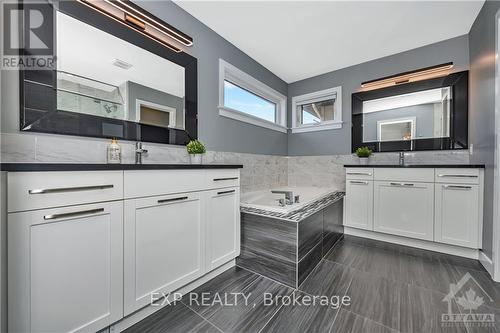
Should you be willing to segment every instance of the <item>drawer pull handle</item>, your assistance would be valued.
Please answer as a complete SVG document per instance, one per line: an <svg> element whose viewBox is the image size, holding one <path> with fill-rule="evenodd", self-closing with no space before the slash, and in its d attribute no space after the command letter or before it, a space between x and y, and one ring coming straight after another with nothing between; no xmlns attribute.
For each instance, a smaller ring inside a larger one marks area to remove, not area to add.
<svg viewBox="0 0 500 333"><path fill-rule="evenodd" d="M163 203L179 201L188 199L188 197L186 196L182 197L178 197L176 198L166 199L159 200L156 202L160 203Z"/></svg>
<svg viewBox="0 0 500 333"><path fill-rule="evenodd" d="M63 218L73 217L83 215L87 215L100 213L104 212L104 208L100 208L98 209L94 209L81 211L75 212L64 213L56 214L45 215L43 218L45 219L43 220L51 220Z"/></svg>
<svg viewBox="0 0 500 333"><path fill-rule="evenodd" d="M409 183L397 183L391 182L390 185L393 186L407 187L411 187L415 186L415 184Z"/></svg>
<svg viewBox="0 0 500 333"><path fill-rule="evenodd" d="M233 190L223 191L217 192L217 195L219 195L233 193L235 192L234 188Z"/></svg>
<svg viewBox="0 0 500 333"><path fill-rule="evenodd" d="M366 181L350 181L351 184L355 184L368 185L368 182Z"/></svg>
<svg viewBox="0 0 500 333"><path fill-rule="evenodd" d="M37 189L29 190L28 193L31 194L38 194L59 193L67 192L86 191L92 190L107 189L112 188L115 186L113 185L97 185L93 186L89 186L73 187L63 188L41 189Z"/></svg>
<svg viewBox="0 0 500 333"><path fill-rule="evenodd" d="M373 173L365 172L347 172L347 175L360 175L371 176L372 174Z"/></svg>
<svg viewBox="0 0 500 333"><path fill-rule="evenodd" d="M214 178L213 181L221 181L232 180L236 180L239 178L237 177L228 177L224 178Z"/></svg>
<svg viewBox="0 0 500 333"><path fill-rule="evenodd" d="M478 176L477 175L473 175L457 174L438 174L438 177L446 177L463 178L478 178Z"/></svg>
<svg viewBox="0 0 500 333"><path fill-rule="evenodd" d="M473 188L470 186L454 185L443 185L443 188L456 189L466 189L468 190Z"/></svg>

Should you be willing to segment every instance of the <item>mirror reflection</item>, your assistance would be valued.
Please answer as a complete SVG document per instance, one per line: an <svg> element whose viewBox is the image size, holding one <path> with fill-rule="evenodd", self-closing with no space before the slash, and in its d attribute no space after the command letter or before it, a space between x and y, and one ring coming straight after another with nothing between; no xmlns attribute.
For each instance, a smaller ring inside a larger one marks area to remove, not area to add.
<svg viewBox="0 0 500 333"><path fill-rule="evenodd" d="M450 111L451 91L450 87L445 87L371 100L363 101L363 142L372 142L395 141L434 138L450 137Z"/></svg>
<svg viewBox="0 0 500 333"><path fill-rule="evenodd" d="M130 121L162 127L184 129L185 117L185 68L152 53L62 13L58 11L57 16L57 110ZM77 37L78 43L74 42Z"/></svg>

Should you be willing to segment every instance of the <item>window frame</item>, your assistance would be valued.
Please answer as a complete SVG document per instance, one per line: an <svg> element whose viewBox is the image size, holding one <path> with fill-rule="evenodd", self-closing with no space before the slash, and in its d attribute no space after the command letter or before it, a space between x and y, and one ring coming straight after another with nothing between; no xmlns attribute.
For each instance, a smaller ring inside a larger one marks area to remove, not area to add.
<svg viewBox="0 0 500 333"><path fill-rule="evenodd" d="M298 133L316 131L335 129L341 129L343 124L342 117L342 87L340 86L301 95L295 96L292 99L292 133ZM335 98L335 107L334 120L322 122L315 124L298 124L297 119L297 107L301 105Z"/></svg>
<svg viewBox="0 0 500 333"><path fill-rule="evenodd" d="M285 133L287 133L286 122L287 124L286 111L287 97L273 89L232 65L222 59L219 59L219 103L218 107L220 116L222 116L254 125ZM224 82L227 81L247 91L276 105L276 122L271 122L259 117L253 116L247 113L224 106Z"/></svg>

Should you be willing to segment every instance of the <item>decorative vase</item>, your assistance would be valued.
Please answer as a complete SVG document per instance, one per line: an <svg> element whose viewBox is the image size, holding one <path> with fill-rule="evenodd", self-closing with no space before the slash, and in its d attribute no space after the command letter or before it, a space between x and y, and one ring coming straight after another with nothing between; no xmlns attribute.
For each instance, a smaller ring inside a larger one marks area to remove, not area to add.
<svg viewBox="0 0 500 333"><path fill-rule="evenodd" d="M362 165L367 165L369 161L369 157L359 157L359 164Z"/></svg>
<svg viewBox="0 0 500 333"><path fill-rule="evenodd" d="M202 154L190 154L190 158L191 164L202 164Z"/></svg>

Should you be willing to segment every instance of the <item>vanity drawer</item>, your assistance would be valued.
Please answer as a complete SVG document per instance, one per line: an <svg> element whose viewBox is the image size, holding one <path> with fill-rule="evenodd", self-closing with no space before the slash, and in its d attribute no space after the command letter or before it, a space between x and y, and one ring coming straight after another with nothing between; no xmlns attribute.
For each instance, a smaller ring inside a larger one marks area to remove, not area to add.
<svg viewBox="0 0 500 333"><path fill-rule="evenodd" d="M211 189L215 188L230 187L239 187L240 183L240 169L232 169L228 170L224 169L214 169L212 170L206 170L206 175L207 187Z"/></svg>
<svg viewBox="0 0 500 333"><path fill-rule="evenodd" d="M480 173L480 169L473 169L451 168L436 168L435 171L435 182L440 183L448 183L471 184L479 184Z"/></svg>
<svg viewBox="0 0 500 333"><path fill-rule="evenodd" d="M122 199L123 193L123 175L122 171L60 171L56 172L14 172L8 173L8 211L13 212L66 206L89 203L117 200Z"/></svg>
<svg viewBox="0 0 500 333"><path fill-rule="evenodd" d="M200 191L207 189L204 170L128 170L124 172L124 199L163 195L184 192Z"/></svg>
<svg viewBox="0 0 500 333"><path fill-rule="evenodd" d="M413 169L407 168L374 168L374 179L382 181L402 181L425 182L434 182L434 169L430 168L417 168Z"/></svg>
<svg viewBox="0 0 500 333"><path fill-rule="evenodd" d="M346 179L361 180L373 180L374 169L372 168L347 168L346 171Z"/></svg>

